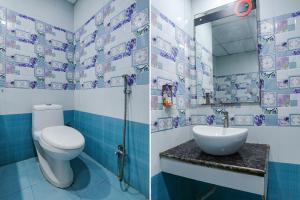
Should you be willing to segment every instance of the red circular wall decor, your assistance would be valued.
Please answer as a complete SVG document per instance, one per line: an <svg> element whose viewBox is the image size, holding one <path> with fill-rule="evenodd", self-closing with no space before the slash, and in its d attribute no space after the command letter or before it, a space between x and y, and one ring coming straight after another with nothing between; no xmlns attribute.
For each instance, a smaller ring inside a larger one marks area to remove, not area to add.
<svg viewBox="0 0 300 200"><path fill-rule="evenodd" d="M240 0L236 2L234 9L235 14L240 17L242 17L246 16L252 11L253 5L252 0ZM246 6L244 5L248 5L248 7L246 11L242 12L239 11L239 8L242 6Z"/></svg>

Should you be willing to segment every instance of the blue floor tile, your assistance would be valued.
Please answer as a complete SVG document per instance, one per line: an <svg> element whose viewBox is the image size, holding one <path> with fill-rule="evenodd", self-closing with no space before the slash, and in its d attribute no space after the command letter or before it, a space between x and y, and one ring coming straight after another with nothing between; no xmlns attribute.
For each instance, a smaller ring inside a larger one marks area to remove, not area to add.
<svg viewBox="0 0 300 200"><path fill-rule="evenodd" d="M34 200L33 194L30 186L29 188L28 188L16 193L2 197L1 196L1 200Z"/></svg>
<svg viewBox="0 0 300 200"><path fill-rule="evenodd" d="M38 161L36 157L32 158L31 158L24 161L21 161L25 167L26 171L35 170L39 170L39 166Z"/></svg>
<svg viewBox="0 0 300 200"><path fill-rule="evenodd" d="M27 171L27 173L28 179L31 186L36 185L34 184L38 184L42 182L45 182L46 180L43 175L40 169L38 168L34 168Z"/></svg>
<svg viewBox="0 0 300 200"><path fill-rule="evenodd" d="M123 193L117 190L113 187L106 181L103 181L102 183L95 186L96 187L91 187L87 188L84 190L79 192L79 196L84 200L124 200L128 200L125 196L125 199Z"/></svg>
<svg viewBox="0 0 300 200"><path fill-rule="evenodd" d="M48 200L54 200L58 199L65 200L78 200L80 199L75 193L69 192L66 190L60 189L53 186L49 183L47 182L43 182L32 186L32 188L33 194L35 199Z"/></svg>
<svg viewBox="0 0 300 200"><path fill-rule="evenodd" d="M25 170L21 167L15 164L11 164L7 166L5 166L0 168L0 178L1 182L0 187L0 199L1 199L5 196L13 194L21 191L25 189L30 187L30 183L27 175Z"/></svg>
<svg viewBox="0 0 300 200"><path fill-rule="evenodd" d="M128 200L145 200L146 198L137 191L131 187L126 187L118 181L118 178L111 172L85 154L83 153L78 157L70 162L74 172L74 183L69 188L65 189L56 188L46 181L39 167L38 160L35 158L28 159L23 161L0 167L0 178L1 182L0 187L0 199L7 200L66 200L117 200L121 199Z"/></svg>
<svg viewBox="0 0 300 200"><path fill-rule="evenodd" d="M122 193L127 199L132 200L130 199L141 200L145 200L145 197L143 195L133 188L129 186L123 182L120 185L120 183L117 185L113 185L114 188Z"/></svg>

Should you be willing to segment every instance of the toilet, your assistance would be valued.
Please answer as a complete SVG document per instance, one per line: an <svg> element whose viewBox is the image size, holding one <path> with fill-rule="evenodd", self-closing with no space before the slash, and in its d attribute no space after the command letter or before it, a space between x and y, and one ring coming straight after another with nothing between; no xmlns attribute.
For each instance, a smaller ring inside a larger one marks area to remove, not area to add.
<svg viewBox="0 0 300 200"><path fill-rule="evenodd" d="M83 150L85 143L84 138L80 132L68 126L64 126L63 112L63 108L61 105L47 104L42 105L34 105L32 109L32 133L34 144L36 149L41 170L45 178L56 187L63 188L69 187L73 181L73 171L70 165L70 161L78 156Z"/></svg>

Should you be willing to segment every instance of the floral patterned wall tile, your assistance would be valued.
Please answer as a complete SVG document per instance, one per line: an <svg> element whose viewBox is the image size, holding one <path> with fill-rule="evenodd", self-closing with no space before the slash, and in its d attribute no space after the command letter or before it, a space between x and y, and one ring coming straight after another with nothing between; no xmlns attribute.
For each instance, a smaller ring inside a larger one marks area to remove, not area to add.
<svg viewBox="0 0 300 200"><path fill-rule="evenodd" d="M149 46L148 42L149 34L149 12L147 4L143 1L128 0L124 1L118 0L113 0L104 6L81 27L75 33L75 79L76 89L88 89L108 87L119 87L123 86L122 74L130 74L130 84L144 85L149 84Z"/></svg>
<svg viewBox="0 0 300 200"><path fill-rule="evenodd" d="M226 103L255 102L259 102L260 98L260 91L259 93L260 88L259 73L253 72L251 73L235 74L224 76L215 76L214 79L214 101L217 103Z"/></svg>
<svg viewBox="0 0 300 200"><path fill-rule="evenodd" d="M262 20L258 22L258 48L260 69L260 73L256 75L255 81L251 82L244 81L234 84L235 89L243 88L248 85L250 94L255 93L255 98L261 97L261 102L256 105L251 106L242 104L231 106L224 106L230 113L230 124L234 126L299 126L300 100L300 39L299 12L294 12L268 19ZM185 113L184 115L185 121L178 126L173 125L173 128L198 124L207 125L222 125L222 116L215 113L213 109L209 107L200 105L203 100L203 92L209 90L205 84L211 85L208 78L197 78L210 74L210 52L199 44L195 45L196 41L156 8L153 8L151 13L152 25L151 45L152 51L152 80L151 84L152 90L152 110L156 112L155 116L159 118L159 113L165 117L166 115L173 118L173 122L183 118L181 112ZM166 109L162 107L160 97L161 93L160 88L163 83L177 85L174 97L175 105L170 109ZM218 87L218 98L225 98L228 92L228 102L232 97L231 92L233 87L230 80L226 85L226 78L219 77L220 83ZM152 119L152 123L153 127L158 123L157 119ZM159 129L153 128L152 132L160 131ZM190 62L192 58L196 62ZM245 111L246 106L249 110Z"/></svg>
<svg viewBox="0 0 300 200"><path fill-rule="evenodd" d="M1 40L4 45L5 53L2 60L6 63L2 65L1 82L2 87L30 89L36 89L70 90L74 89L73 76L74 69L73 58L74 47L73 42L73 33L62 28L51 25L33 18L13 11L8 9L1 9L0 15L2 24L5 24L5 32L1 27L1 35L5 38Z"/></svg>
<svg viewBox="0 0 300 200"><path fill-rule="evenodd" d="M149 12L147 1L143 0L139 1L133 0L113 0L108 3L96 13L74 33L59 27L53 26L39 20L13 11L0 8L1 25L0 26L0 43L2 52L1 56L6 58L1 60L0 71L0 86L4 87L19 88L30 88L62 90L85 89L89 89L105 87L122 87L124 83L120 81L122 74L130 74L130 84L145 85L149 84Z"/></svg>

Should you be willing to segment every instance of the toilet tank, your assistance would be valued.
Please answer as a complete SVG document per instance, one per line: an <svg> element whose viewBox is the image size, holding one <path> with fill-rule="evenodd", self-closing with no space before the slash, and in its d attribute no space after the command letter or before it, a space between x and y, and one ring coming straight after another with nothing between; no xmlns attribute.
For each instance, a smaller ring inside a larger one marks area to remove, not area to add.
<svg viewBox="0 0 300 200"><path fill-rule="evenodd" d="M45 128L47 127L54 126L64 125L63 112L63 108L61 105L49 104L44 104L40 105L34 105L32 109L32 127L33 131L40 131Z"/></svg>

